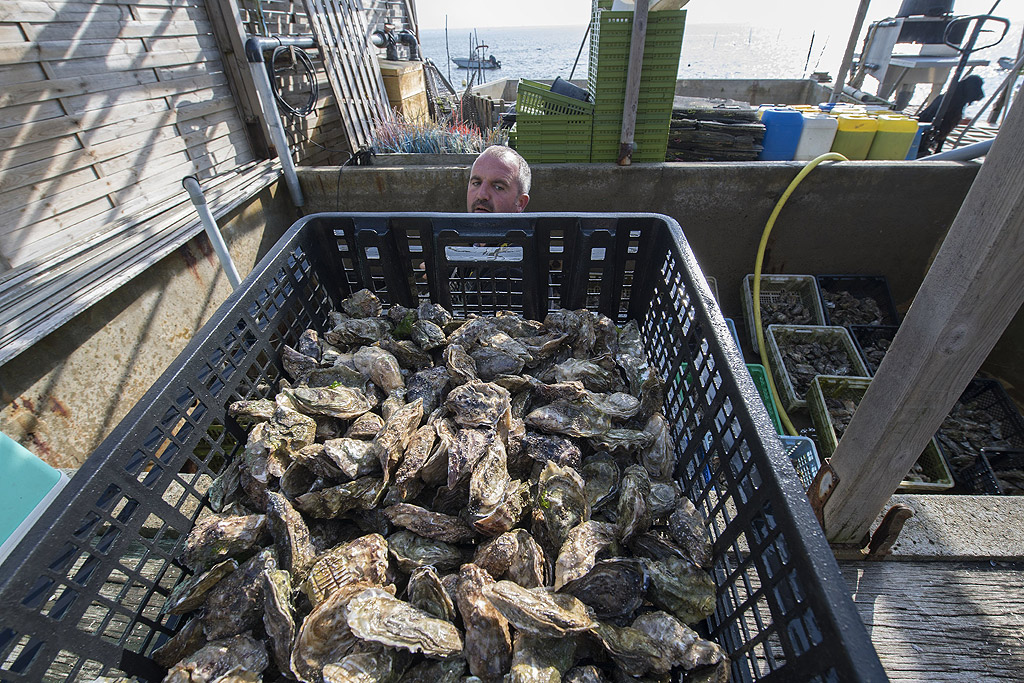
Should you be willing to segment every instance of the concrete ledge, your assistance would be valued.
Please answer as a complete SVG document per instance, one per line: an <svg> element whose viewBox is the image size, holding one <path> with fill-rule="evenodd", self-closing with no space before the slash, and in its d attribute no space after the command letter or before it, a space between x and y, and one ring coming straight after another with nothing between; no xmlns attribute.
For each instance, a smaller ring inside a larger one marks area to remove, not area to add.
<svg viewBox="0 0 1024 683"><path fill-rule="evenodd" d="M990 496L897 494L892 497L883 514L893 505L900 503L907 505L914 511L914 516L908 519L887 560L971 560L1024 561L1024 526L1020 522L1024 517L1024 497L1012 496ZM881 520L881 514L875 525Z"/></svg>

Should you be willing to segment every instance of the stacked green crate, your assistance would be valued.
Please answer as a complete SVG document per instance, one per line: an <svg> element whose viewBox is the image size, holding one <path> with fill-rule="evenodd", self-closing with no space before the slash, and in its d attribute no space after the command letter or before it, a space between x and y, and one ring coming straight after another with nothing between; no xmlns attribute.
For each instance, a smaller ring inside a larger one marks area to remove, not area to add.
<svg viewBox="0 0 1024 683"><path fill-rule="evenodd" d="M524 79L519 82L516 104L516 150L530 163L590 162L591 135L594 104L550 92L550 86Z"/></svg>
<svg viewBox="0 0 1024 683"><path fill-rule="evenodd" d="M591 162L617 161L618 155L633 23L633 13L607 10L608 2L597 0L592 18L588 82L588 88L595 101L591 154ZM684 10L649 12L644 48L634 139L636 148L632 156L632 161L664 161L686 14Z"/></svg>

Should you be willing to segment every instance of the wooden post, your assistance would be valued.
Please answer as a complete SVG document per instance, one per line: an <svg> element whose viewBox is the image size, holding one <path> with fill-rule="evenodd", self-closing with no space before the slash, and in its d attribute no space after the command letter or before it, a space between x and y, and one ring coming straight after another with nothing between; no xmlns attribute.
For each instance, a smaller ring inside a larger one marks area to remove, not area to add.
<svg viewBox="0 0 1024 683"><path fill-rule="evenodd" d="M835 82L832 94L829 101L833 103L837 102L842 94L845 86L845 82L853 61L853 57L862 27L870 4L870 0L861 0L854 22L851 33L841 66Z"/></svg>
<svg viewBox="0 0 1024 683"><path fill-rule="evenodd" d="M893 341L830 463L840 480L824 506L824 527L829 540L836 543L858 543L925 447L1024 301L1024 278L1020 272L1024 257L1024 98L1017 98Z"/></svg>
<svg viewBox="0 0 1024 683"><path fill-rule="evenodd" d="M625 90L625 95L618 161L619 166L630 166L636 119L645 41L649 4L649 0L636 0L634 11L629 62Z"/></svg>

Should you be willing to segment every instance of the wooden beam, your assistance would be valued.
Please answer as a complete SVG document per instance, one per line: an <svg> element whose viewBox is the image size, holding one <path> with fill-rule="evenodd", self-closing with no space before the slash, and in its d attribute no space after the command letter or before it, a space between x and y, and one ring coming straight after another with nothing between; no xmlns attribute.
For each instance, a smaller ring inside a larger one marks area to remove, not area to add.
<svg viewBox="0 0 1024 683"><path fill-rule="evenodd" d="M1024 278L1020 277L1024 254L1024 98L1017 98L918 292L907 315L830 462L840 480L824 507L824 527L830 542L858 543L925 447L1024 301Z"/></svg>
<svg viewBox="0 0 1024 683"><path fill-rule="evenodd" d="M636 120L648 16L649 0L637 0L635 4L629 60L627 74L618 160L620 166L630 166Z"/></svg>

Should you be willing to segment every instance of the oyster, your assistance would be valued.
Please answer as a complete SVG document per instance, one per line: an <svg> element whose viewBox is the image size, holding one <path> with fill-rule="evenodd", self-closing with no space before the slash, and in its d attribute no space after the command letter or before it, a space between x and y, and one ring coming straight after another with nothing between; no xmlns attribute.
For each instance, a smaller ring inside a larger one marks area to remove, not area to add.
<svg viewBox="0 0 1024 683"><path fill-rule="evenodd" d="M345 438L365 440L371 440L376 437L385 424L383 418L371 411L360 416L353 421L344 435Z"/></svg>
<svg viewBox="0 0 1024 683"><path fill-rule="evenodd" d="M580 449L572 440L559 436L526 431L523 440L523 447L527 455L534 460L542 463L553 462L561 466L579 468L582 455Z"/></svg>
<svg viewBox="0 0 1024 683"><path fill-rule="evenodd" d="M324 519L333 519L353 509L369 510L375 506L383 493L385 481L378 477L362 477L333 487L300 495L296 500L296 508L312 517Z"/></svg>
<svg viewBox="0 0 1024 683"><path fill-rule="evenodd" d="M626 558L615 558L597 562L586 574L565 584L560 590L574 596L593 609L597 619L615 619L633 614L642 604L648 583L647 575L641 560Z"/></svg>
<svg viewBox="0 0 1024 683"><path fill-rule="evenodd" d="M661 611L653 611L641 615L634 620L632 628L643 631L658 645L661 655L653 664L652 670L658 673L666 673L679 665L689 671L699 667L714 666L724 662L728 667L728 656L718 644L701 639L697 633L668 613Z"/></svg>
<svg viewBox="0 0 1024 683"><path fill-rule="evenodd" d="M545 529L544 538L555 548L560 548L567 537L570 530L590 518L590 506L584 491L584 481L576 471L570 467L563 468L549 461L539 476L538 487L538 504L541 510Z"/></svg>
<svg viewBox="0 0 1024 683"><path fill-rule="evenodd" d="M303 382L307 380L310 375L319 365L318 360L287 345L283 345L281 355L282 366L289 377L296 382Z"/></svg>
<svg viewBox="0 0 1024 683"><path fill-rule="evenodd" d="M353 318L374 318L379 317L382 313L382 305L378 297L368 289L364 288L354 293L350 296L342 301L341 307L345 314Z"/></svg>
<svg viewBox="0 0 1024 683"><path fill-rule="evenodd" d="M650 584L647 594L648 600L659 608L671 613L687 624L699 622L714 612L716 592L715 584L709 575L686 560L670 556L660 560L643 560L650 578Z"/></svg>
<svg viewBox="0 0 1024 683"><path fill-rule="evenodd" d="M339 478L352 479L369 475L379 475L381 471L381 461L378 444L368 441L343 437L327 440L323 444L323 454L335 467L340 474Z"/></svg>
<svg viewBox="0 0 1024 683"><path fill-rule="evenodd" d="M636 452L648 447L653 441L653 437L645 431L620 428L613 428L591 436L588 441L592 448L600 450L607 450L614 453L629 452Z"/></svg>
<svg viewBox="0 0 1024 683"><path fill-rule="evenodd" d="M406 399L411 402L422 398L424 414L429 414L442 404L442 397L451 379L448 369L442 365L417 372L410 377L407 383L407 390Z"/></svg>
<svg viewBox="0 0 1024 683"><path fill-rule="evenodd" d="M512 558L506 574L508 579L525 588L533 588L546 585L545 580L545 573L546 558L543 550L530 534L523 529L519 529L514 532L516 540L517 551Z"/></svg>
<svg viewBox="0 0 1024 683"><path fill-rule="evenodd" d="M476 363L463 346L456 343L450 343L445 349L442 354L445 365L450 377L450 383L454 386L460 385L478 379Z"/></svg>
<svg viewBox="0 0 1024 683"><path fill-rule="evenodd" d="M347 655L337 662L325 666L323 670L323 683L395 683L402 674L409 657L406 653L388 648L380 648L370 652L360 652Z"/></svg>
<svg viewBox="0 0 1024 683"><path fill-rule="evenodd" d="M395 533L388 538L388 550L395 558L399 566L403 571L410 572L416 568L430 564L440 571L453 568L461 565L464 559L464 552L456 546L441 541L424 538L410 531L403 530Z"/></svg>
<svg viewBox="0 0 1024 683"><path fill-rule="evenodd" d="M447 485L451 489L472 473L477 463L483 458L494 438L493 433L484 430L472 429L460 429L455 435L454 441L448 450L448 458Z"/></svg>
<svg viewBox="0 0 1024 683"><path fill-rule="evenodd" d="M494 536L505 532L518 524L530 502L530 483L513 479L506 487L500 503L486 514L482 511L477 511L477 517L473 522L474 529L485 535Z"/></svg>
<svg viewBox="0 0 1024 683"><path fill-rule="evenodd" d="M390 336L386 336L377 343L377 345L394 356L398 362L400 367L416 372L432 367L433 363L431 356L413 342L408 340L396 340Z"/></svg>
<svg viewBox="0 0 1024 683"><path fill-rule="evenodd" d="M387 419L383 429L373 442L377 446L386 484L394 472L412 436L420 425L423 415L422 401L418 399L403 406Z"/></svg>
<svg viewBox="0 0 1024 683"><path fill-rule="evenodd" d="M357 637L391 647L402 648L414 653L422 652L429 657L444 658L462 653L463 644L458 631L449 621L438 619L378 588L369 588L353 598L347 606L347 624Z"/></svg>
<svg viewBox="0 0 1024 683"><path fill-rule="evenodd" d="M473 468L470 483L468 511L474 522L491 514L505 499L506 492L512 483L507 470L506 454L502 441L495 439L488 444L483 456Z"/></svg>
<svg viewBox="0 0 1024 683"><path fill-rule="evenodd" d="M517 633L515 640L510 673L508 677L508 683L560 683L562 674L574 663L576 652L576 641L570 637L553 640L546 639L527 633Z"/></svg>
<svg viewBox="0 0 1024 683"><path fill-rule="evenodd" d="M392 490L397 492L400 500L406 501L417 496L423 486L423 482L419 475L430 458L437 435L436 428L428 424L420 427L414 432L408 444L403 458L395 474Z"/></svg>
<svg viewBox="0 0 1024 683"><path fill-rule="evenodd" d="M653 668L660 659L662 652L657 642L643 631L630 627L619 627L603 622L598 622L594 632L604 645L613 660L625 673L633 677L642 676Z"/></svg>
<svg viewBox="0 0 1024 683"><path fill-rule="evenodd" d="M650 526L652 521L649 503L651 488L650 480L646 470L641 465L632 465L627 467L623 475L618 503L618 515L619 538L625 541L635 534L645 532Z"/></svg>
<svg viewBox="0 0 1024 683"><path fill-rule="evenodd" d="M591 520L583 522L570 530L559 551L555 566L554 590L559 590L567 583L586 574L594 566L597 556L606 551L614 552L617 548L617 529L615 525Z"/></svg>
<svg viewBox="0 0 1024 683"><path fill-rule="evenodd" d="M596 510L609 501L615 498L618 492L621 474L618 465L613 457L605 451L599 451L584 459L580 468L580 472L585 482L584 491L592 510Z"/></svg>
<svg viewBox="0 0 1024 683"><path fill-rule="evenodd" d="M570 436L579 438L596 436L611 429L611 422L609 416L595 412L581 400L572 400L560 399L552 403L534 410L525 416L524 421L527 426L545 432Z"/></svg>
<svg viewBox="0 0 1024 683"><path fill-rule="evenodd" d="M238 567L237 561L229 559L215 565L205 572L196 575L188 580L178 584L167 599L163 606L161 611L173 614L185 614L201 606L205 600L206 593L223 578L235 571Z"/></svg>
<svg viewBox="0 0 1024 683"><path fill-rule="evenodd" d="M264 597L263 625L269 640L274 661L280 671L289 672L292 647L296 633L293 604L291 598L292 589L290 573L286 571L265 567L262 574Z"/></svg>
<svg viewBox="0 0 1024 683"><path fill-rule="evenodd" d="M366 584L347 584L333 592L328 598L313 609L304 619L297 636L292 650L290 671L303 683L320 683L323 667L330 663L336 662L353 651L359 642L347 624L347 606L352 598L367 588Z"/></svg>
<svg viewBox="0 0 1024 683"><path fill-rule="evenodd" d="M451 389L446 400L446 405L457 423L463 427L484 427L495 428L503 417L510 412L510 395L508 391L497 385L489 382L471 381Z"/></svg>
<svg viewBox="0 0 1024 683"><path fill-rule="evenodd" d="M266 527L266 516L261 514L238 516L211 516L197 521L187 538L182 558L183 563L194 571L203 571L226 559L245 555L257 544Z"/></svg>
<svg viewBox="0 0 1024 683"><path fill-rule="evenodd" d="M413 341L423 350L428 351L441 347L445 344L446 337L441 327L432 321L421 319L412 324L411 336Z"/></svg>
<svg viewBox="0 0 1024 683"><path fill-rule="evenodd" d="M308 528L302 517L281 493L268 492L267 517L268 526L274 539L279 561L283 568L297 575L303 575L312 564L316 553L311 541Z"/></svg>
<svg viewBox="0 0 1024 683"><path fill-rule="evenodd" d="M269 659L264 645L247 634L243 634L209 643L173 666L164 679L164 683L213 683L230 674L238 676L244 674L260 674L268 667Z"/></svg>
<svg viewBox="0 0 1024 683"><path fill-rule="evenodd" d="M459 518L431 511L416 505L400 503L384 509L384 513L393 524L410 530L422 537L453 543L464 543L472 540L477 537L472 528Z"/></svg>
<svg viewBox="0 0 1024 683"><path fill-rule="evenodd" d="M711 566L712 546L705 530L704 524L692 503L688 499L680 498L678 504L669 519L669 531L671 535L692 562L699 567L707 569Z"/></svg>
<svg viewBox="0 0 1024 683"><path fill-rule="evenodd" d="M378 347L370 346L362 346L354 355L353 359L356 369L387 394L396 390L405 388L405 384L398 361L393 354Z"/></svg>
<svg viewBox="0 0 1024 683"><path fill-rule="evenodd" d="M675 453L667 422L660 413L656 413L648 421L643 431L651 436L651 444L643 449L640 454L640 460L652 479L665 480L672 476L675 465Z"/></svg>
<svg viewBox="0 0 1024 683"><path fill-rule="evenodd" d="M649 506L653 520L660 520L673 512L676 508L682 497L682 491L680 486L673 480L665 481L651 481L651 495L649 501Z"/></svg>
<svg viewBox="0 0 1024 683"><path fill-rule="evenodd" d="M566 635L594 629L595 623L584 604L571 595L550 592L544 587L529 589L525 588L511 581L503 580L488 586L484 589L484 595L501 613L514 626L521 631L538 635L558 638Z"/></svg>
<svg viewBox="0 0 1024 683"><path fill-rule="evenodd" d="M245 417L250 418L256 421L268 421L272 416L277 407L275 403L268 399L259 399L255 400L244 400L231 403L228 407L228 415L232 417Z"/></svg>
<svg viewBox="0 0 1024 683"><path fill-rule="evenodd" d="M593 665L584 665L575 667L566 672L562 679L563 683L606 683L606 679L602 674L600 669Z"/></svg>
<svg viewBox="0 0 1024 683"><path fill-rule="evenodd" d="M471 674L485 680L498 679L509 670L511 663L511 643L508 621L485 595L489 587L494 586L494 580L482 569L473 564L466 564L461 567L456 588L456 601L465 629L465 654Z"/></svg>
<svg viewBox="0 0 1024 683"><path fill-rule="evenodd" d="M464 658L451 657L446 659L437 661L427 660L409 669L401 679L400 683L458 683L462 680L466 670L466 662Z"/></svg>
<svg viewBox="0 0 1024 683"><path fill-rule="evenodd" d="M419 304L417 311L418 319L422 321L430 321L442 328L454 321L449 311L439 304L425 301Z"/></svg>
<svg viewBox="0 0 1024 683"><path fill-rule="evenodd" d="M576 358L570 358L554 366L554 375L557 382L581 381L586 389L598 393L612 392L621 386L621 382L612 370L605 368L593 361Z"/></svg>
<svg viewBox="0 0 1024 683"><path fill-rule="evenodd" d="M173 636L157 648L152 651L151 658L160 666L168 669L205 646L207 641L203 632L201 620L197 617L192 617Z"/></svg>
<svg viewBox="0 0 1024 683"><path fill-rule="evenodd" d="M204 632L210 641L236 635L252 629L257 625L262 617L264 596L262 574L265 569L276 569L276 564L270 551L264 549L242 564L231 574L223 579L208 592L202 618Z"/></svg>
<svg viewBox="0 0 1024 683"><path fill-rule="evenodd" d="M646 357L637 325L634 321L629 321L623 327L619 334L619 347L615 359L617 364L625 373L629 386L629 393L635 396L640 396L643 384L653 373Z"/></svg>
<svg viewBox="0 0 1024 683"><path fill-rule="evenodd" d="M338 546L318 557L300 586L314 607L321 604L340 588L357 584L382 586L387 580L388 562L388 543L381 534L369 534Z"/></svg>
<svg viewBox="0 0 1024 683"><path fill-rule="evenodd" d="M359 389L344 386L328 387L300 387L291 388L285 392L302 412L312 415L319 415L348 420L355 418L371 410L377 404L369 399L364 392Z"/></svg>
<svg viewBox="0 0 1024 683"><path fill-rule="evenodd" d="M390 326L387 321L381 318L351 318L338 314L332 314L333 328L325 334L326 340L332 344L341 347L347 347L359 344L372 344L390 333Z"/></svg>
<svg viewBox="0 0 1024 683"><path fill-rule="evenodd" d="M455 609L453 601L446 591L441 581L433 567L428 565L416 569L410 574L407 589L408 601L417 608L437 618L452 622L455 618Z"/></svg>

